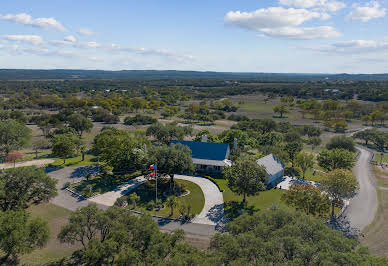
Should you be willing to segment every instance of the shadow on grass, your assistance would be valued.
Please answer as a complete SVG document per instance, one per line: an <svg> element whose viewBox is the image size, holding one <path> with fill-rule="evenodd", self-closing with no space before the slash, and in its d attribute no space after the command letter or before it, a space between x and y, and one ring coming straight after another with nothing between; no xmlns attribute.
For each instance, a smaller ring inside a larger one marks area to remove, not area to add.
<svg viewBox="0 0 388 266"><path fill-rule="evenodd" d="M247 206L240 202L235 201L225 202L224 212L225 210L225 215L228 219L233 220L240 216L244 214L248 214L251 215L259 210L254 208L254 206Z"/></svg>
<svg viewBox="0 0 388 266"><path fill-rule="evenodd" d="M84 180L74 185L73 188L76 191L82 194L82 193L86 188L86 187L90 185L92 189L92 193L97 193L101 194L117 189L117 187L126 183L136 177L140 175L140 173L138 172L133 172L133 173L125 175L118 176L114 175L108 175L92 177L92 178L88 180Z"/></svg>

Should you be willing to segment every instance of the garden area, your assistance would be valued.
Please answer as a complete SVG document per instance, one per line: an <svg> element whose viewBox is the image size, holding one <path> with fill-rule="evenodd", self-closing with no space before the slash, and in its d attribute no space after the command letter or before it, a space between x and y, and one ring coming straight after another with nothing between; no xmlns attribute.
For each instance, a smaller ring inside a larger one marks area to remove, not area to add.
<svg viewBox="0 0 388 266"><path fill-rule="evenodd" d="M205 200L203 192L199 186L191 182L184 180L174 180L175 185L174 194L176 201L173 205L173 211L171 216L171 204L169 207L168 199L170 196L170 179L158 179L158 199L155 203L155 180L150 180L146 182L130 192L129 194L119 199L120 205L124 201L128 203L129 207L137 211L164 217L177 218L188 213L193 216L199 214L203 209ZM133 203L133 194L137 198L136 203Z"/></svg>

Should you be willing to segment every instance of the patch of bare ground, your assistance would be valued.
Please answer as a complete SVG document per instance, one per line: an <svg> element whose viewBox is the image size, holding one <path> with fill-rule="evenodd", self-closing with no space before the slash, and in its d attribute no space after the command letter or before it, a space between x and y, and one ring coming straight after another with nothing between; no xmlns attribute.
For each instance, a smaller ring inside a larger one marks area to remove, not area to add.
<svg viewBox="0 0 388 266"><path fill-rule="evenodd" d="M371 253L380 256L388 257L388 223L386 222L388 218L388 169L384 167L384 169L379 166L373 166L373 170L375 174L378 183L380 187L377 190L378 200L379 204L377 212L375 217L372 223L362 232L364 236L360 239L362 244L368 246Z"/></svg>

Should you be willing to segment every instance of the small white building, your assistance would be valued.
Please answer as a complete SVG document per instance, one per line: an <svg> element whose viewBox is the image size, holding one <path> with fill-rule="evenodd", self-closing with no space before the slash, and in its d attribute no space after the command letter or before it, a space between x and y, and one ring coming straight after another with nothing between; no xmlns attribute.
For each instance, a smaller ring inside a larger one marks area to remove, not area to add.
<svg viewBox="0 0 388 266"><path fill-rule="evenodd" d="M266 170L267 174L267 178L266 185L270 187L276 186L277 183L280 182L284 175L284 170L285 166L284 165L275 155L271 154L257 160L256 163L261 166L264 166Z"/></svg>

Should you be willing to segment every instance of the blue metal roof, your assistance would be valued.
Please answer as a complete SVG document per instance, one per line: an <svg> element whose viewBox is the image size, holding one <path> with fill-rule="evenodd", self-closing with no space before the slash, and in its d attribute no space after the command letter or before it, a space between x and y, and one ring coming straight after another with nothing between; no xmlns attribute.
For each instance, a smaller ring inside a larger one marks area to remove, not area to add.
<svg viewBox="0 0 388 266"><path fill-rule="evenodd" d="M227 159L228 154L229 150L229 144L205 142L189 141L173 140L172 139L171 144L175 144L180 143L190 148L192 152L192 158L197 159L215 160L222 161L226 159Z"/></svg>

